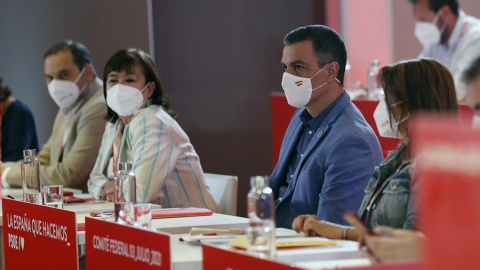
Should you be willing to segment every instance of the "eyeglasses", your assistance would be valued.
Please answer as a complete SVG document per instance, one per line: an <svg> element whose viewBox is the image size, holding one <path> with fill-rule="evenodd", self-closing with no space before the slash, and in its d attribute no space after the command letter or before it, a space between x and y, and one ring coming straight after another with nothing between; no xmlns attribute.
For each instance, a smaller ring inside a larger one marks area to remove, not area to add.
<svg viewBox="0 0 480 270"><path fill-rule="evenodd" d="M391 105L390 104L390 108L394 107L402 103L402 101L400 101L395 103Z"/></svg>

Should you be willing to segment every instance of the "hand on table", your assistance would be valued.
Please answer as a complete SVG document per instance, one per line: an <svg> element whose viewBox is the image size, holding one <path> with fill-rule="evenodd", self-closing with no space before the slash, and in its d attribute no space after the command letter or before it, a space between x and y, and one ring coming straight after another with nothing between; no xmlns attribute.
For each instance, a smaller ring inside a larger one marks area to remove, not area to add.
<svg viewBox="0 0 480 270"><path fill-rule="evenodd" d="M102 200L102 199L107 201L108 202L113 202L114 200L114 181L112 180L110 180L103 186L99 193L99 199Z"/></svg>
<svg viewBox="0 0 480 270"><path fill-rule="evenodd" d="M342 239L343 235L343 227L335 224L319 220L317 216L313 215L301 215L296 217L292 224L292 228L297 232L304 232L308 236L319 236L328 238L333 239Z"/></svg>
<svg viewBox="0 0 480 270"><path fill-rule="evenodd" d="M422 233L416 231L395 229L388 227L379 226L374 229L375 234L374 236L370 235L365 236L365 244L367 248L366 254L373 262L407 262L420 261L423 256L423 247L425 240L425 238Z"/></svg>

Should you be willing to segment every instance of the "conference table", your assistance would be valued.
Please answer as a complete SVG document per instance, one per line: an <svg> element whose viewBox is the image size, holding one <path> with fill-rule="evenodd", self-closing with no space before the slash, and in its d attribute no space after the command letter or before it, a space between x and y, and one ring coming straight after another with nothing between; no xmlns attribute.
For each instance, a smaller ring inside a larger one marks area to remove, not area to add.
<svg viewBox="0 0 480 270"><path fill-rule="evenodd" d="M22 198L23 194L23 190L20 188L2 188L1 191L2 197L6 197L9 196L17 200ZM63 191L72 193L74 195L78 195L82 194L82 190L78 189L68 188L64 188Z"/></svg>
<svg viewBox="0 0 480 270"><path fill-rule="evenodd" d="M152 226L156 231L168 235L170 239L170 251L171 269L202 269L202 263L203 257L201 245L194 245L181 241L180 239L190 236L190 229L194 227L222 229L233 229L231 228L243 229L248 226L248 219L243 217L233 216L213 213L212 215L204 216L183 217L156 219L152 219ZM324 267L360 266L369 264L369 262L358 249L358 243L350 241L339 241L339 243L333 247L317 247L283 250L278 251L276 259L279 262L299 267L302 269L316 269ZM63 209L72 211L76 213L76 221L78 225L83 225L92 212L96 212L113 211L113 203L103 202L91 202L89 203L65 204ZM86 238L84 229L79 229L77 233L78 238L77 242L79 246L78 250L80 255L85 254L85 246ZM2 270L4 269L3 222L3 212L0 212L0 234ZM6 194L19 198L20 191L16 190L4 190ZM279 228L277 234L288 234L295 235L295 231ZM213 243L221 248L230 249L225 241L220 243L213 241ZM80 194L80 191L72 190L76 197L82 197L86 198L91 195L86 194Z"/></svg>
<svg viewBox="0 0 480 270"><path fill-rule="evenodd" d="M326 268L331 269L345 267L354 267L367 266L371 264L369 260L363 256L362 252L358 249L358 243L353 241L339 241L335 246L327 247L308 247L292 249L279 249L273 261L302 269L321 269ZM202 269L203 257L201 246L196 246L187 244L177 240L189 234L171 235L172 261L172 269L180 270L195 269ZM245 251L239 251L232 248L225 242L217 242L211 244L206 240L206 244L213 245L222 250L246 253ZM289 234L294 235L294 231L286 229L278 228L277 233ZM245 269L239 267L236 269Z"/></svg>

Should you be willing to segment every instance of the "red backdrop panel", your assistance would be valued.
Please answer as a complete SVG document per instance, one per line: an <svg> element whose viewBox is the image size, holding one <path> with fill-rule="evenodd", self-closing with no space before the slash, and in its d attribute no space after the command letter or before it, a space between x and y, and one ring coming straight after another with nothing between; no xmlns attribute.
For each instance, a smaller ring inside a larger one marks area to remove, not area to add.
<svg viewBox="0 0 480 270"><path fill-rule="evenodd" d="M272 139L273 159L274 167L277 163L283 138L292 116L296 109L288 104L284 93L278 92L272 92L270 95L271 111ZM377 136L381 145L384 157L386 157L390 151L395 149L401 141L397 139L385 138L380 136L373 117L374 110L379 102L375 100L353 100L353 102L361 112L370 126L371 126ZM460 117L463 122L470 123L473 116L473 111L465 105L460 105L459 107Z"/></svg>

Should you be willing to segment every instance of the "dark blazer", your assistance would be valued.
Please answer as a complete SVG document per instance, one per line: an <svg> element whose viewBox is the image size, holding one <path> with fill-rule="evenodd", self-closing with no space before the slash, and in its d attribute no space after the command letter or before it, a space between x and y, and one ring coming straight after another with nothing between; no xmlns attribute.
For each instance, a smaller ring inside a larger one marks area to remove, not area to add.
<svg viewBox="0 0 480 270"><path fill-rule="evenodd" d="M373 173L376 166L380 164L383 159L381 147L375 134L361 113L351 101L349 95L345 93L328 114L315 133L296 169L291 183L286 190L283 197L279 199L279 189L285 181L287 176L290 155L295 148L302 129L302 123L299 116L305 108L298 109L292 118L283 140L278 163L271 176L269 184L275 194L276 204L276 227L291 228L292 221L297 216L303 214L313 214L324 220L339 224L347 224L341 215L345 211L357 211L362 201L366 185Z"/></svg>

